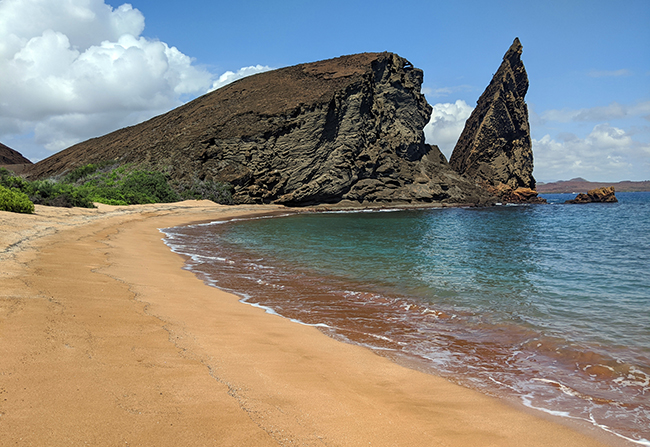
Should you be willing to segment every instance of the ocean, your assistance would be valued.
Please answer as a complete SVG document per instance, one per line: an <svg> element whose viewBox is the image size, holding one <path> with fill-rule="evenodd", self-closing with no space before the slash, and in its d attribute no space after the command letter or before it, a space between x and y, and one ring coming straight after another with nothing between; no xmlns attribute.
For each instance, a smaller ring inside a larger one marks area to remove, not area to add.
<svg viewBox="0 0 650 447"><path fill-rule="evenodd" d="M362 345L407 366L435 374L490 395L520 402L529 407L561 417L580 420L616 435L634 445L650 445L650 193L617 193L619 204L563 205L573 194L546 194L549 205L532 205L353 212L294 213L277 216L235 220L164 229L166 243L176 252L189 256L186 266L207 284L238 294L242 301L303 324L314 325L328 335L345 342Z"/></svg>

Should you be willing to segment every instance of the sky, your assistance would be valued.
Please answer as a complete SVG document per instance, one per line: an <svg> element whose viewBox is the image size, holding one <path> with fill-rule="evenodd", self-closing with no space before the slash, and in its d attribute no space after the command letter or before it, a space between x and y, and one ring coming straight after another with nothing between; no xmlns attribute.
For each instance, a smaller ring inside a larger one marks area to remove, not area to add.
<svg viewBox="0 0 650 447"><path fill-rule="evenodd" d="M477 100L489 82L516 36L523 45L523 61L531 83L526 98L529 110L536 180L546 182L582 177L591 181L650 180L650 0L522 1L347 0L323 1L295 0L276 1L134 0L127 4L119 0L0 0L0 141L36 162L76 143L149 119L243 76L271 69L357 53L388 51L399 54L425 72L423 91L434 112L424 132L428 143L437 144L448 158Z"/></svg>

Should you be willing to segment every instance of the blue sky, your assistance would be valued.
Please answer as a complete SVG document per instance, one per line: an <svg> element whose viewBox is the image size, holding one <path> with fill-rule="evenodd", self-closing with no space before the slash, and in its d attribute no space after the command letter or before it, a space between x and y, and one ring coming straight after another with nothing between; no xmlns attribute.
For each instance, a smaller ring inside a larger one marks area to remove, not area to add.
<svg viewBox="0 0 650 447"><path fill-rule="evenodd" d="M448 157L466 119L516 36L524 46L523 60L530 79L528 102L535 160L535 176L540 182L581 177L594 181L650 180L650 3L646 1L545 1L539 2L487 1L246 1L231 2L205 1L134 0L127 4L112 0L0 0L0 141L36 162L72 144L149 118L173 108L231 80L255 72L366 51L391 51L403 56L425 72L424 91L435 112L425 131L428 143L438 144Z"/></svg>

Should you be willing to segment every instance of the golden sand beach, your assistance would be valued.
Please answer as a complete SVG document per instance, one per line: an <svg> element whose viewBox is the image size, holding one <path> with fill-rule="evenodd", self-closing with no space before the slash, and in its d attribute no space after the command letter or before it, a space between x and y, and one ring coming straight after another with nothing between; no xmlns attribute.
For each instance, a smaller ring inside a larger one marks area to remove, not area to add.
<svg viewBox="0 0 650 447"><path fill-rule="evenodd" d="M436 377L400 366L364 348L335 341L311 326L300 325L239 302L237 297L204 284L183 267L184 259L165 246L158 229L187 223L282 210L276 206L219 206L206 201L124 207L101 206L93 210L37 207L34 216L0 212L0 446L363 446L604 446L587 427L580 431Z"/></svg>

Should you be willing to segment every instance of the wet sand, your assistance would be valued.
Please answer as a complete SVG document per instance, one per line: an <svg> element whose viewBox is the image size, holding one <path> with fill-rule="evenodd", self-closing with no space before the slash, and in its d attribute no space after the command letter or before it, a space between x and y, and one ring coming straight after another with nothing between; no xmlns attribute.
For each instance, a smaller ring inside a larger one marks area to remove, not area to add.
<svg viewBox="0 0 650 447"><path fill-rule="evenodd" d="M0 214L0 445L261 446L269 445L394 446L598 446L595 429L585 428L581 432L428 374L402 367L361 347L339 343L312 327L300 325L238 302L238 297L205 285L183 267L184 259L164 246L159 228L199 221L281 210L274 206L223 207L206 202L183 202L178 204L123 207L102 206L96 210L36 207L36 215Z"/></svg>

